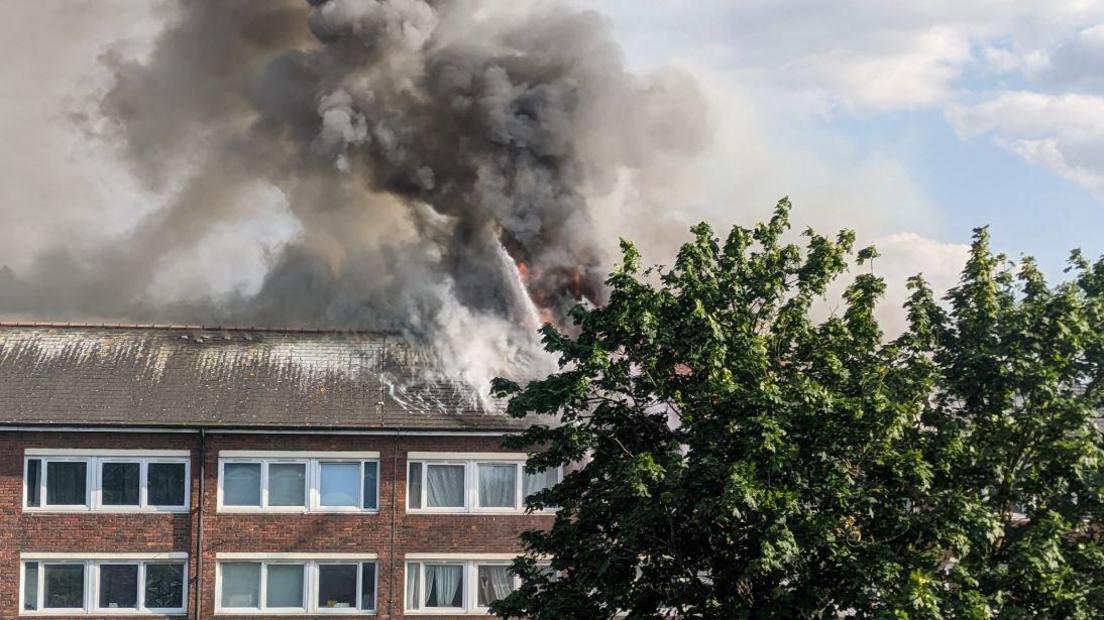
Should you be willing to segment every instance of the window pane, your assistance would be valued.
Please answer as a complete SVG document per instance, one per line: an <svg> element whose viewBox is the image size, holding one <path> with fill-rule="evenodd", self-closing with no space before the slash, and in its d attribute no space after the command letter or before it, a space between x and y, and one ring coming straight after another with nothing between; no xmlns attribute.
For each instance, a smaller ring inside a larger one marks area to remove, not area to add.
<svg viewBox="0 0 1104 620"><path fill-rule="evenodd" d="M526 473L523 480L524 492L526 498L535 493L546 488L550 488L559 482L559 474L557 468L550 468L542 472L536 473Z"/></svg>
<svg viewBox="0 0 1104 620"><path fill-rule="evenodd" d="M152 506L184 506L187 489L187 482L185 476L185 463L151 463L148 465L147 482L148 504Z"/></svg>
<svg viewBox="0 0 1104 620"><path fill-rule="evenodd" d="M420 609L421 603L419 596L421 573L421 565L418 563L407 563L407 577L406 581L407 587L407 607L410 609Z"/></svg>
<svg viewBox="0 0 1104 620"><path fill-rule="evenodd" d="M184 563L153 564L147 563L145 569L145 583L144 604L147 609L182 609L184 605L183 597L184 581Z"/></svg>
<svg viewBox="0 0 1104 620"><path fill-rule="evenodd" d="M359 463L321 463L320 500L321 505L333 507L355 507L359 506L358 492L361 485Z"/></svg>
<svg viewBox="0 0 1104 620"><path fill-rule="evenodd" d="M478 566L478 606L487 607L493 602L504 598L513 591L514 581L508 566Z"/></svg>
<svg viewBox="0 0 1104 620"><path fill-rule="evenodd" d="M375 610L375 577L376 567L375 563L361 563L361 598L360 609L367 611Z"/></svg>
<svg viewBox="0 0 1104 620"><path fill-rule="evenodd" d="M47 505L87 505L87 463L83 462L47 462Z"/></svg>
<svg viewBox="0 0 1104 620"><path fill-rule="evenodd" d="M141 465L137 463L103 463L101 469L101 500L104 505L114 505L138 506L140 502L140 473Z"/></svg>
<svg viewBox="0 0 1104 620"><path fill-rule="evenodd" d="M229 608L259 608L259 596L261 567L259 563L223 563L221 569L222 576L221 593L221 606Z"/></svg>
<svg viewBox="0 0 1104 620"><path fill-rule="evenodd" d="M304 608L303 590L304 574L304 566L288 564L268 564L267 572L266 605L270 608Z"/></svg>
<svg viewBox="0 0 1104 620"><path fill-rule="evenodd" d="M281 463L269 465L269 506L305 506L306 474L306 465L301 463Z"/></svg>
<svg viewBox="0 0 1104 620"><path fill-rule="evenodd" d="M364 462L363 490L362 495L363 499L362 508L374 510L378 508L377 486L378 472L378 463L374 462Z"/></svg>
<svg viewBox="0 0 1104 620"><path fill-rule="evenodd" d="M260 489L261 467L260 463L226 463L224 467L223 500L224 505L233 506L260 506L261 493Z"/></svg>
<svg viewBox="0 0 1104 620"><path fill-rule="evenodd" d="M479 475L479 506L484 507L515 507L517 466L509 463L509 465L479 465L478 469Z"/></svg>
<svg viewBox="0 0 1104 620"><path fill-rule="evenodd" d="M463 465L441 465L427 464L427 503L429 507L464 507L464 475L465 469Z"/></svg>
<svg viewBox="0 0 1104 620"><path fill-rule="evenodd" d="M357 564L343 564L341 565L319 565L318 570L318 607L323 608L355 608L357 604L356 598L357 580Z"/></svg>
<svg viewBox="0 0 1104 620"><path fill-rule="evenodd" d="M38 562L29 562L25 565L24 588L24 598L23 609L28 611L37 610L38 582Z"/></svg>
<svg viewBox="0 0 1104 620"><path fill-rule="evenodd" d="M98 607L108 609L136 609L138 596L138 567L135 563L127 565L100 565L99 570L99 598Z"/></svg>
<svg viewBox="0 0 1104 620"><path fill-rule="evenodd" d="M27 496L27 505L30 507L36 507L40 506L41 465L41 460L37 459L29 459L27 465L27 476L26 480Z"/></svg>
<svg viewBox="0 0 1104 620"><path fill-rule="evenodd" d="M84 607L84 564L73 564L71 565L44 565L44 594L43 609L71 609Z"/></svg>
<svg viewBox="0 0 1104 620"><path fill-rule="evenodd" d="M410 462L409 467L408 482L407 486L408 508L415 509L421 508L421 495L422 463L418 462Z"/></svg>
<svg viewBox="0 0 1104 620"><path fill-rule="evenodd" d="M458 608L463 606L463 567L455 565L427 565L423 566L425 571L425 607L432 608L438 608L447 607Z"/></svg>

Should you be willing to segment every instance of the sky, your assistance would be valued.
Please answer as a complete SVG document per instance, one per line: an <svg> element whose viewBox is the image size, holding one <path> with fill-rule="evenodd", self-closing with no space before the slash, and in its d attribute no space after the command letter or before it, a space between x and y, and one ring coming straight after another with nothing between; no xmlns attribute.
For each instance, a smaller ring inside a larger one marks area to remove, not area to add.
<svg viewBox="0 0 1104 620"><path fill-rule="evenodd" d="M889 3L882 0L561 0L579 8L601 12L623 48L626 62L640 74L675 70L692 76L708 102L709 141L691 164L676 171L648 199L662 199L682 230L658 231L633 224L631 210L607 209L615 229L641 241L646 255L662 261L692 222L707 220L720 229L764 218L783 194L794 200L796 222L823 229L854 228L861 243L876 243L883 256L875 267L890 280L889 305L900 305L904 277L922 271L941 289L954 285L974 226L990 225L995 247L1012 255L1033 254L1052 277L1059 277L1070 248L1079 247L1092 257L1104 253L1104 15L1104 0L933 0ZM172 181L155 193L134 179L91 110L109 84L111 58L142 58L167 19L159 3L122 0L61 0L8 5L0 32L0 264L22 269L55 244L95 245L124 231L172 192ZM164 295L183 297L196 290L225 292L253 287L267 260L296 228L263 187L258 187L255 212L212 232L188 261L204 268L165 272ZM616 199L634 200L632 191Z"/></svg>
<svg viewBox="0 0 1104 620"><path fill-rule="evenodd" d="M764 128L753 142L722 146L734 167L754 152L771 151L786 161L755 183L738 174L719 180L710 201L730 204L766 192L793 194L797 207L817 209L837 191L862 204L855 214L837 204L830 211L880 222L868 230L875 235L916 234L939 243L966 244L974 226L990 225L996 245L1013 255L1034 254L1052 274L1059 274L1070 249L1076 246L1095 256L1104 250L1104 79L1104 2L1089 0L984 0L889 3L876 0L812 1L798 0L729 2L714 0L640 2L609 0L580 3L608 14L630 62L644 70L674 64L706 77L717 98L739 99L739 104L713 106L720 127L751 121Z"/></svg>

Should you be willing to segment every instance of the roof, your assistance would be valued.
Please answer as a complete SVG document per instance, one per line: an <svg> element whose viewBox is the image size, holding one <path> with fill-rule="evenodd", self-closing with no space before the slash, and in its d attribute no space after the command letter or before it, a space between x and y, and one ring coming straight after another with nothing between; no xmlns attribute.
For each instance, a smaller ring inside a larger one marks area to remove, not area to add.
<svg viewBox="0 0 1104 620"><path fill-rule="evenodd" d="M143 326L0 323L0 425L111 426L364 430L368 429L477 430L516 430L524 423L506 416L499 403L483 404L473 388L442 373L427 354L397 334L378 333L150 325Z"/></svg>

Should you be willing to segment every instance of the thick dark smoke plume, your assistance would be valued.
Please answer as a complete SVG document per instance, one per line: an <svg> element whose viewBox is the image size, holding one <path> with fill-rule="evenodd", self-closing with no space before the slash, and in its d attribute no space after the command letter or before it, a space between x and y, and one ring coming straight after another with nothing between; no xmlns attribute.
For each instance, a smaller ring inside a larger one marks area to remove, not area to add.
<svg viewBox="0 0 1104 620"><path fill-rule="evenodd" d="M601 303L608 242L619 232L596 229L592 200L613 191L624 171L648 169L698 150L705 136L703 100L693 82L675 71L640 77L627 71L603 17L552 3L401 0L180 0L149 58L139 62L106 54L116 80L99 105L95 121L114 130L134 174L147 186L172 197L111 244L91 251L60 247L47 249L26 273L0 272L0 313L54 319L120 319L399 329L435 344L442 356L462 368L483 367L487 373L530 361L536 321L557 317L579 300ZM249 207L247 196L260 184L278 188L302 231L274 257L259 292L167 304L151 296L151 285L170 263L195 252L204 238Z"/></svg>

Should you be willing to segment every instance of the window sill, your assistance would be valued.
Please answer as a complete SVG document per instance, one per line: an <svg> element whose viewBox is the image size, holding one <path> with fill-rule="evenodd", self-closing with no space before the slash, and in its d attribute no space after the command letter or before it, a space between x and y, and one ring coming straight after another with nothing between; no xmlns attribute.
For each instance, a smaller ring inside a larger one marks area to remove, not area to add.
<svg viewBox="0 0 1104 620"><path fill-rule="evenodd" d="M109 616L114 617L147 617L168 618L184 616L188 613L184 610L170 612L158 611L128 610L95 610L89 611L81 609L71 609L69 610L44 610L30 611L24 610L19 613L19 617L62 617L71 618L84 616L97 617Z"/></svg>
<svg viewBox="0 0 1104 620"><path fill-rule="evenodd" d="M452 516L459 515L482 516L555 516L556 511L546 510L531 512L527 512L523 510L502 510L480 509L471 510L449 509L407 509L404 514L413 515L443 515Z"/></svg>
<svg viewBox="0 0 1104 620"><path fill-rule="evenodd" d="M365 509L328 509L280 508L226 507L219 507L215 514L237 514L260 515L315 515L319 514L328 515L360 515L364 516L379 515L380 511L376 509L371 510Z"/></svg>
<svg viewBox="0 0 1104 620"><path fill-rule="evenodd" d="M218 609L214 612L216 616L302 616L320 617L340 615L348 616L352 615L367 616L374 616L378 613L375 611L364 611L356 609L312 610L297 609L261 610L244 608L242 609Z"/></svg>
<svg viewBox="0 0 1104 620"><path fill-rule="evenodd" d="M147 515L166 514L187 514L191 511L189 507L169 508L154 508L100 507L24 507L22 511L25 514L78 514L82 513L95 514L143 514Z"/></svg>

